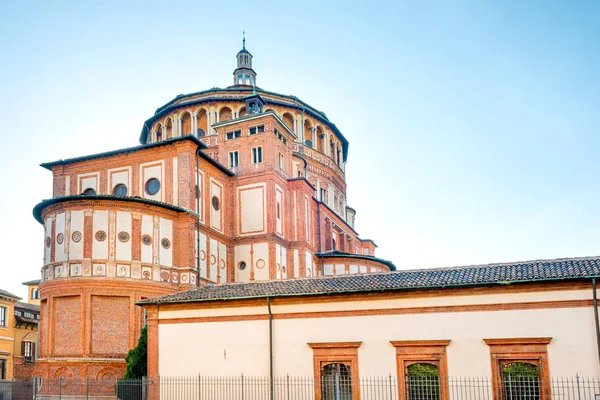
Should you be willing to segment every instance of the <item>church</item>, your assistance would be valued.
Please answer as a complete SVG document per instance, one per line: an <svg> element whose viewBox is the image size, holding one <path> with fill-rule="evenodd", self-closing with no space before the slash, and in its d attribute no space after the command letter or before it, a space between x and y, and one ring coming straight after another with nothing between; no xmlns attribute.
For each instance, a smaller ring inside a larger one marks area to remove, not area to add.
<svg viewBox="0 0 600 400"><path fill-rule="evenodd" d="M600 330L597 317L596 279L600 277L600 256L397 272L393 262L376 257L376 242L359 236L354 227L357 212L347 204L345 171L350 143L325 113L296 98L257 87L257 74L244 41L236 59L232 85L178 96L161 107L143 123L138 146L41 164L53 174L53 197L37 204L32 212L45 231L40 304L42 319L36 376L44 378L115 378L123 375L127 351L135 346L143 326L148 325L148 375L155 380L162 376L268 376L272 391L276 376L302 376L317 380L334 377L332 386L315 385L309 399L367 399L361 381L368 376L391 377L393 399L452 398L448 376L486 377L490 398L504 399L504 379L516 369L530 378L527 398L547 398L558 391L551 383L551 377L600 376ZM436 397L418 397L408 378L424 371L436 380Z"/></svg>
<svg viewBox="0 0 600 400"><path fill-rule="evenodd" d="M349 142L326 114L296 98L258 88L252 55L246 48L244 40L233 75L233 85L179 96L157 109L154 115L143 123L138 146L40 164L53 173L53 197L36 205L32 213L45 230L41 291L42 324L37 372L44 377L113 377L122 374L127 351L135 345L144 322L142 312L135 302L207 284L280 280L328 275L362 274L395 270L394 263L375 257L375 242L360 237L354 228L356 211L347 204L345 169Z"/></svg>

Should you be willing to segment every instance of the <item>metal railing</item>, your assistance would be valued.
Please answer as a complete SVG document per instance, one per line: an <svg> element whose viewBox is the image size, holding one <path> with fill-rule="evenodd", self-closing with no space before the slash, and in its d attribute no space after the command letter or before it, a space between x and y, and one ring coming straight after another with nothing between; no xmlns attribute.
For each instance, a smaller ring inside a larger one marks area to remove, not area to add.
<svg viewBox="0 0 600 400"><path fill-rule="evenodd" d="M547 381L541 381L527 377L505 377L498 382L489 378L463 377L409 377L399 380L393 375L381 377L362 377L354 381L350 376L329 376L321 378L282 376L274 377L272 384L268 376L227 376L161 377L157 380L143 379L136 380L112 379L44 379L0 381L0 400L81 400L85 399L108 400L112 399L133 400L271 400L271 392L274 400L485 400L600 400L600 378L583 378L578 376L567 378L553 378Z"/></svg>

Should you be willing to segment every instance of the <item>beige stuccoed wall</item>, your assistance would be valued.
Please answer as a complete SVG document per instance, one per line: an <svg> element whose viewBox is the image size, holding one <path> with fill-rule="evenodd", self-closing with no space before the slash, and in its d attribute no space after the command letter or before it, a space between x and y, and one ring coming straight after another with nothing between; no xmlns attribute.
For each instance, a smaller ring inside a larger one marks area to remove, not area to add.
<svg viewBox="0 0 600 400"><path fill-rule="evenodd" d="M396 373L395 349L388 341L400 340L451 339L447 350L450 376L489 376L491 372L489 349L482 339L488 338L537 337L553 337L548 349L551 376L599 376L595 337L593 311L591 307L521 310L426 313L376 316L274 319L275 375L313 376L313 356L307 342L363 341L359 351L359 372L361 376L385 376ZM172 375L268 375L268 320L255 321L211 322L176 324L160 324L159 329L159 373L164 376ZM411 299L273 306L274 313L415 307L442 305L491 304L507 302L553 301L591 299L591 291L585 290L463 296L451 296ZM266 314L266 307L243 307L239 308L214 308L199 310L162 311L159 315L160 319L209 316ZM195 361L182 363L182 359Z"/></svg>

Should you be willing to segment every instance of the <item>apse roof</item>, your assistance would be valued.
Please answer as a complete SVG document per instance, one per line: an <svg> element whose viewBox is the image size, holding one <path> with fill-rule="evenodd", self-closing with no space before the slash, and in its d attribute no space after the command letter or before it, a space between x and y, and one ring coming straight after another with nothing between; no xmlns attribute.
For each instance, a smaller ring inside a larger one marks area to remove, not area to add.
<svg viewBox="0 0 600 400"><path fill-rule="evenodd" d="M519 283L529 283L588 279L600 277L600 257L570 258L543 260L431 269L405 270L385 273L348 275L243 283L233 283L203 286L200 288L165 296L142 301L137 304L158 304L277 297L287 297L352 293L386 292L485 286L498 286Z"/></svg>
<svg viewBox="0 0 600 400"><path fill-rule="evenodd" d="M195 143L201 149L205 149L208 147L193 135L187 135L179 137L167 139L158 142L146 144L95 154L50 162L39 164L44 168L50 170L55 166L65 165L85 161L101 158L109 157L122 154L130 153L151 148L168 145L180 141L189 140ZM235 174L220 163L209 156L202 152L199 152L200 156L229 176L234 176Z"/></svg>
<svg viewBox="0 0 600 400"><path fill-rule="evenodd" d="M340 251L336 250L331 250L325 252L317 253L314 255L320 258L336 258L343 257L353 259L369 260L378 262L383 264L389 267L391 271L396 271L396 266L391 261L379 258L373 256L358 254L353 254Z"/></svg>
<svg viewBox="0 0 600 400"><path fill-rule="evenodd" d="M158 201L139 197L107 195L86 195L82 194L80 195L73 195L56 197L44 200L36 205L33 210L33 217L41 224L43 224L42 215L43 210L51 205L63 202L79 200L108 200L130 202L139 203L162 207L173 211L190 213L191 211L171 204Z"/></svg>

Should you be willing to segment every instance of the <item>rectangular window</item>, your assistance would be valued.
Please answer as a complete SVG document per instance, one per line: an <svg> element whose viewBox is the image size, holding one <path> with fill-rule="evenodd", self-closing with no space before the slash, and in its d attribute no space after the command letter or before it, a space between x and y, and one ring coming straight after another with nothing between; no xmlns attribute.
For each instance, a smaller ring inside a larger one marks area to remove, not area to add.
<svg viewBox="0 0 600 400"><path fill-rule="evenodd" d="M238 77L238 84L241 85L243 84L243 77L244 76L240 75Z"/></svg>
<svg viewBox="0 0 600 400"><path fill-rule="evenodd" d="M232 151L234 152L229 152L229 167L230 169L237 168L239 165L239 152L237 151Z"/></svg>
<svg viewBox="0 0 600 400"><path fill-rule="evenodd" d="M284 168L284 156L280 151L279 156L279 167L282 171Z"/></svg>
<svg viewBox="0 0 600 400"><path fill-rule="evenodd" d="M307 343L313 350L314 379L321 384L315 385L315 394L314 398L320 400L357 400L360 398L358 366L358 349L362 342L327 342L323 343Z"/></svg>
<svg viewBox="0 0 600 400"><path fill-rule="evenodd" d="M24 358L24 362L27 363L33 363L35 358L35 353L34 349L35 347L34 343L30 342L22 342L22 354Z"/></svg>
<svg viewBox="0 0 600 400"><path fill-rule="evenodd" d="M0 358L0 380L3 380L7 378L7 374L6 376L7 370L7 360L2 358Z"/></svg>
<svg viewBox="0 0 600 400"><path fill-rule="evenodd" d="M253 135L259 133L263 133L264 131L264 125L258 125L260 126L251 127L249 130L250 135Z"/></svg>
<svg viewBox="0 0 600 400"><path fill-rule="evenodd" d="M236 131L228 132L227 131L226 136L227 140L229 140L239 138L241 137L241 131L239 130Z"/></svg>
<svg viewBox="0 0 600 400"><path fill-rule="evenodd" d="M255 147L253 148L252 149L252 163L255 164L263 162L262 147Z"/></svg>
<svg viewBox="0 0 600 400"><path fill-rule="evenodd" d="M326 190L322 188L320 190L320 200L321 202L325 202L326 200Z"/></svg>
<svg viewBox="0 0 600 400"><path fill-rule="evenodd" d="M0 326L5 327L7 326L7 308L5 307L0 307Z"/></svg>
<svg viewBox="0 0 600 400"><path fill-rule="evenodd" d="M397 370L398 376L399 400L417 400L421 399L442 400L448 400L447 384L440 381L447 377L447 365L446 348L451 340L410 340L408 341L391 341L391 343L396 349Z"/></svg>
<svg viewBox="0 0 600 400"><path fill-rule="evenodd" d="M553 338L547 337L539 338L518 338L484 339L485 343L489 346L491 359L494 400L515 399L551 399L551 393L549 383L549 376L547 346Z"/></svg>

